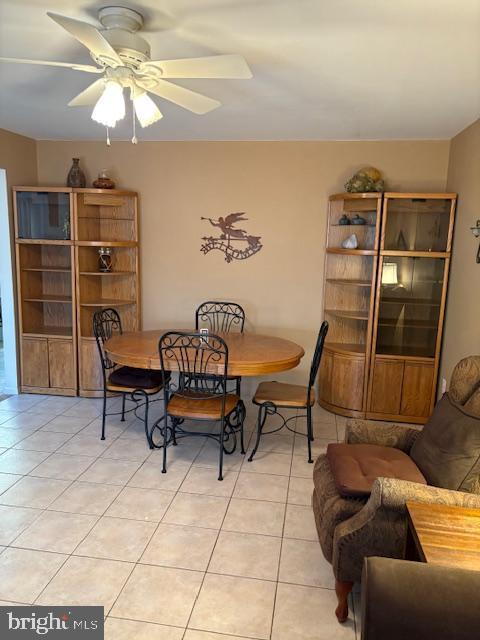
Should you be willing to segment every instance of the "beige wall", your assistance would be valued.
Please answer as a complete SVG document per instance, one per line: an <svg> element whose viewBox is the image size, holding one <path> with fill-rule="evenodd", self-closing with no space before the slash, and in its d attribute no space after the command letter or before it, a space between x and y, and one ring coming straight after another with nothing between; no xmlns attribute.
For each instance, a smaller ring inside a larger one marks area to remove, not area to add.
<svg viewBox="0 0 480 640"><path fill-rule="evenodd" d="M4 243L8 241L8 236L13 237L13 224L11 186L21 184L35 184L37 179L36 144L34 140L0 129L0 169L6 170L6 175L8 191L9 220L0 220L0 280L2 291L3 315L3 330L5 365L6 387L10 392L15 392L17 383L17 372L14 363L16 353L15 334L15 302L14 298L15 272L13 267L14 257L14 251L10 253ZM11 264L13 278L7 273ZM0 215L4 216L4 212L0 210ZM4 203L0 203L1 208Z"/></svg>
<svg viewBox="0 0 480 640"><path fill-rule="evenodd" d="M90 185L100 168L107 168L119 186L139 190L141 201L141 254L144 327L191 326L195 307L201 301L209 298L232 299L245 306L249 323L247 328L291 338L304 346L307 352L303 368L288 375L296 380L309 364L311 351L322 315L322 294L327 194L342 190L345 180L362 165L373 164L384 172L389 188L408 190L445 190L449 148L449 141L352 142L147 142L134 146L127 142L115 143L109 148L101 142L62 142L40 141L38 145L38 178L42 185L63 185L73 156L79 156ZM245 226L249 233L261 236L264 248L252 258L227 264L219 251L205 255L200 252L201 238L213 231L209 224L200 220L200 216L217 217L236 211L245 211L249 219Z"/></svg>
<svg viewBox="0 0 480 640"><path fill-rule="evenodd" d="M7 183L9 187L16 185L37 184L37 172L36 141L31 139L0 128L0 168L5 169L7 174Z"/></svg>
<svg viewBox="0 0 480 640"><path fill-rule="evenodd" d="M453 253L447 309L440 380L443 376L449 381L453 367L460 359L468 355L480 354L480 264L476 263L475 257L478 247L479 239L475 239L470 230L480 218L480 119L456 136L451 142L448 176L448 190L459 193L453 248Z"/></svg>

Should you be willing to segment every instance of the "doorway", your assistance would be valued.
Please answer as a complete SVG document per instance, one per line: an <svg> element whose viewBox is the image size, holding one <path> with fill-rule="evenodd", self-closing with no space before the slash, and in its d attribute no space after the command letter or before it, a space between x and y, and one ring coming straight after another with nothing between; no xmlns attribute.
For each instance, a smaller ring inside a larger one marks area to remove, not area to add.
<svg viewBox="0 0 480 640"><path fill-rule="evenodd" d="M12 236L13 230L10 222L8 206L8 193L5 169L0 169L0 396L18 394L17 353L17 345L15 311L14 280L12 246L13 248Z"/></svg>

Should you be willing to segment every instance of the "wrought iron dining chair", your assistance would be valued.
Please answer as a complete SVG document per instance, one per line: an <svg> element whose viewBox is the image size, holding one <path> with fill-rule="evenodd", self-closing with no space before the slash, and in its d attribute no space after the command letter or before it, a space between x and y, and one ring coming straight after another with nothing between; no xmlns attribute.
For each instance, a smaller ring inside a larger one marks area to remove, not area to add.
<svg viewBox="0 0 480 640"><path fill-rule="evenodd" d="M290 421L306 417L307 426L308 462L313 463L311 452L311 442L313 441L312 408L315 402L314 386L321 360L325 340L328 330L328 322L324 321L321 326L318 335L310 369L308 386L295 385L273 381L260 383L253 398L252 402L259 407L257 421L257 432L255 445L248 459L251 462L258 448L262 434L275 433L285 427L295 433L299 433L288 425ZM268 416L278 414L282 419L282 423L279 427L267 432L262 431ZM278 409L306 409L306 415L299 416L295 415L285 419Z"/></svg>
<svg viewBox="0 0 480 640"><path fill-rule="evenodd" d="M204 335L197 332L177 332L173 331L163 334L159 341L159 350L161 370L164 375L170 370L178 372L178 385L174 385L171 378L164 387L164 416L153 426L159 428L163 436L163 461L162 472L167 473L167 449L170 444L176 446L179 438L198 435L216 439L219 444L219 471L218 480L223 480L223 453L231 454L236 450L237 428L229 421L234 414L240 415L239 425L242 453L244 453L243 432L244 412L240 412L241 402L238 394L227 393L228 346L222 338L214 334ZM219 422L219 433L206 433L202 431L186 431L183 426L185 420Z"/></svg>
<svg viewBox="0 0 480 640"><path fill-rule="evenodd" d="M95 312L93 318L93 331L99 351L103 380L103 398L101 439L105 440L105 424L107 416L121 415L121 420L125 422L125 413L131 411L136 412L143 400L144 404L144 414L143 419L147 441L150 448L153 448L152 440L148 428L148 414L151 397L160 392L164 386L164 380L170 379L170 373L164 374L162 372L125 366L119 366L111 360L105 350L105 342L116 334L123 334L120 316L114 308L107 308ZM107 393L122 394L122 408L121 413L106 413ZM127 395L135 403L134 407L127 411L125 407Z"/></svg>
<svg viewBox="0 0 480 640"><path fill-rule="evenodd" d="M199 305L195 313L195 327L196 331L200 331L201 325L213 333L227 333L236 331L240 333L244 331L245 318L246 318L244 309L237 303L225 301L206 301ZM235 382L236 395L241 396L241 376L227 376L227 380Z"/></svg>

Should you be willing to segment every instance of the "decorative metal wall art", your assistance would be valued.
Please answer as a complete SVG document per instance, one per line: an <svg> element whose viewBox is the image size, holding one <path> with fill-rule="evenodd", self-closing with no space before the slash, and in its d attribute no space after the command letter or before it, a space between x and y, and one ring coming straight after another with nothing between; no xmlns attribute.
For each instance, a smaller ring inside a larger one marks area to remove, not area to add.
<svg viewBox="0 0 480 640"><path fill-rule="evenodd" d="M205 255L212 250L216 249L224 253L226 262L230 263L233 259L238 260L244 260L256 254L263 247L260 236L249 235L247 231L243 229L238 229L233 226L238 222L249 220L245 217L245 212L238 212L216 219L201 217L201 220L208 220L212 226L219 228L221 232L219 236L206 236L202 237L203 243L200 249Z"/></svg>

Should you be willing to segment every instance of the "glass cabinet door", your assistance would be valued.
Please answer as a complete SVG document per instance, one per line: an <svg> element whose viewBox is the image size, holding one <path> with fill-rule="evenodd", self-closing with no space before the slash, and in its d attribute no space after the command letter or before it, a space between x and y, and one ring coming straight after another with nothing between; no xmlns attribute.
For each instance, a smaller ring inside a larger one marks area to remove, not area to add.
<svg viewBox="0 0 480 640"><path fill-rule="evenodd" d="M381 277L376 350L376 354L424 357L434 357L438 328L444 277L445 262L443 258L384 256L381 263Z"/></svg>
<svg viewBox="0 0 480 640"><path fill-rule="evenodd" d="M25 239L66 240L71 239L70 220L70 193L56 192L36 192L24 191L16 193L18 229L18 238Z"/></svg>
<svg viewBox="0 0 480 640"><path fill-rule="evenodd" d="M387 200L384 241L383 249L389 251L420 251L443 252L447 250L452 199L418 198L392 198Z"/></svg>

